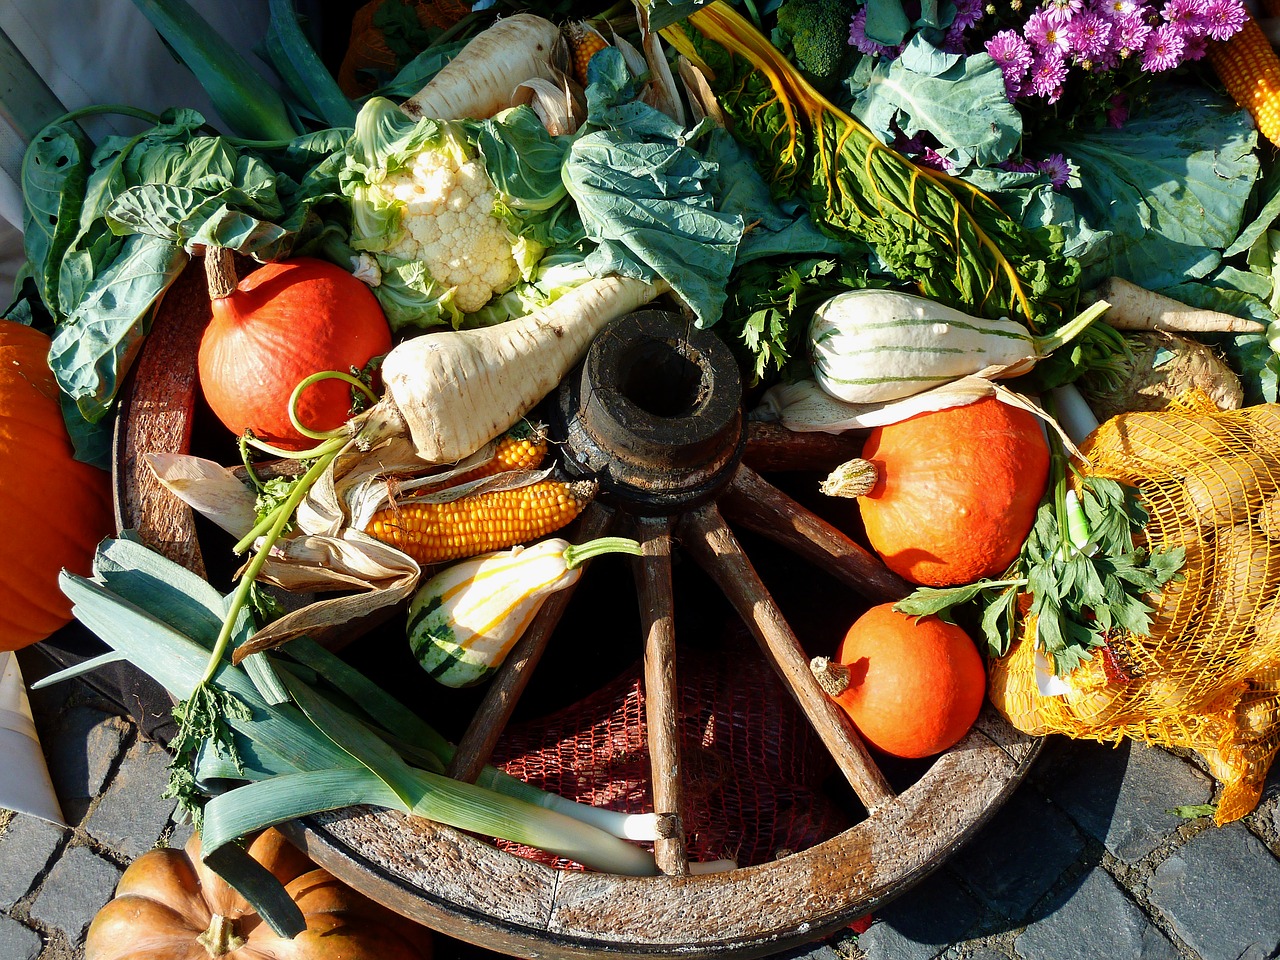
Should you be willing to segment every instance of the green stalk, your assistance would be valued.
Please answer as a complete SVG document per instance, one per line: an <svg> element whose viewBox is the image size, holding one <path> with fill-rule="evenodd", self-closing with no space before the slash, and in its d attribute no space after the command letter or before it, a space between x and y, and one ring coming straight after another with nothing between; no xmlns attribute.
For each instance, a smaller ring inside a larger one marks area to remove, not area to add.
<svg viewBox="0 0 1280 960"><path fill-rule="evenodd" d="M607 553L625 553L636 556L643 555L642 547L636 540L615 536L613 537L602 537L580 544L572 544L564 550L562 555L567 568L571 569L592 558Z"/></svg>
<svg viewBox="0 0 1280 960"><path fill-rule="evenodd" d="M136 5L199 81L223 121L240 135L263 140L291 140L300 134L290 118L285 101L251 64L185 0L133 0Z"/></svg>
<svg viewBox="0 0 1280 960"><path fill-rule="evenodd" d="M301 29L292 0L269 0L270 20L266 43L266 48L273 65L297 98L304 99L322 121L330 127L354 127L356 110L325 67Z"/></svg>
<svg viewBox="0 0 1280 960"><path fill-rule="evenodd" d="M1038 356L1045 356L1072 340L1083 331L1109 308L1110 304L1105 301L1096 301L1065 324L1049 335L1033 338Z"/></svg>

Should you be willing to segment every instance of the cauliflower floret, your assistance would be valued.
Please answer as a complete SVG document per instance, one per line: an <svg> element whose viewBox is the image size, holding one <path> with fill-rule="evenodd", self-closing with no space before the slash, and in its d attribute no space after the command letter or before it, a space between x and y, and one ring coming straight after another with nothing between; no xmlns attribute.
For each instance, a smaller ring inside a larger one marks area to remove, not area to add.
<svg viewBox="0 0 1280 960"><path fill-rule="evenodd" d="M423 262L436 282L455 288L453 302L465 314L482 308L494 295L509 288L519 278L520 272L505 225L492 214L495 197L493 186L480 160L457 163L450 151L429 149L417 155L412 166L387 176L381 187L404 204L402 223L404 234L386 251L395 257Z"/></svg>

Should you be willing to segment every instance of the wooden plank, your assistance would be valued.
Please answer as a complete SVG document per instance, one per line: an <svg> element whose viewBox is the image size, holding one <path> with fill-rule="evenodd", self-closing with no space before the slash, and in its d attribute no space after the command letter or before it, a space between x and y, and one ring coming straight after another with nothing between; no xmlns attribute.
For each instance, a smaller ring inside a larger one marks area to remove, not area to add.
<svg viewBox="0 0 1280 960"><path fill-rule="evenodd" d="M634 563L645 644L644 677L646 728L650 755L651 785L655 812L659 821L659 835L653 847L659 868L667 875L685 875L689 869L684 832L684 812L683 769L681 763L676 665L676 640L671 562L671 534L673 526L671 518L642 518L635 523L645 554Z"/></svg>
<svg viewBox="0 0 1280 960"><path fill-rule="evenodd" d="M895 793L875 763L846 713L822 691L812 673L807 655L729 528L712 503L683 515L680 527L682 542L711 576L751 630L831 754L834 761L869 812L891 802Z"/></svg>
<svg viewBox="0 0 1280 960"><path fill-rule="evenodd" d="M725 516L737 524L769 538L842 580L862 596L875 603L897 600L911 592L912 586L888 569L878 557L766 481L747 465L740 465L727 489L721 495L719 504Z"/></svg>
<svg viewBox="0 0 1280 960"><path fill-rule="evenodd" d="M147 452L189 453L198 386L197 357L200 338L212 315L203 270L184 269L163 298L152 326L120 394L113 438L113 491L117 530L135 529L151 548L204 577L205 566L196 535L193 511L160 483L141 459Z"/></svg>

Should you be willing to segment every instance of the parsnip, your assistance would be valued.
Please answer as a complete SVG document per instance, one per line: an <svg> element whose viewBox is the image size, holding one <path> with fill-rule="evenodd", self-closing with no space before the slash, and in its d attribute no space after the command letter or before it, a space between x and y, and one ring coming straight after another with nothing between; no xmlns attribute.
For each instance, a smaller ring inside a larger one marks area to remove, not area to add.
<svg viewBox="0 0 1280 960"><path fill-rule="evenodd" d="M1085 302L1105 300L1111 304L1105 322L1115 329L1129 331L1162 331L1192 333L1224 332L1229 333L1259 333L1267 328L1260 321L1238 317L1212 310L1193 307L1171 298L1151 291L1118 277L1110 277L1081 299Z"/></svg>
<svg viewBox="0 0 1280 960"><path fill-rule="evenodd" d="M557 81L557 72L552 63L552 52L560 30L552 21L533 14L519 13L499 20L474 38L419 91L402 105L406 113L415 118L448 119L485 119L512 105L517 86L535 78Z"/></svg>
<svg viewBox="0 0 1280 960"><path fill-rule="evenodd" d="M668 289L665 283L612 276L590 280L534 313L490 327L431 333L401 342L385 357L381 372L387 392L378 406L392 404L403 420L420 457L431 463L451 463L468 455L511 426L548 394L581 359L595 335L611 320L635 310Z"/></svg>

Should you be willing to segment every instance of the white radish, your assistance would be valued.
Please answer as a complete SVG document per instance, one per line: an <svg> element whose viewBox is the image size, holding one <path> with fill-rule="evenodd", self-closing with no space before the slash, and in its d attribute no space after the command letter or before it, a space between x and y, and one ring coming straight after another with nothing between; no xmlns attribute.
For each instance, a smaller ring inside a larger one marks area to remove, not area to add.
<svg viewBox="0 0 1280 960"><path fill-rule="evenodd" d="M587 281L533 314L488 327L430 333L400 343L385 358L381 371L386 390L382 403L394 405L405 424L420 457L432 463L450 463L465 457L514 424L555 387L585 354L593 338L609 321L638 309L669 288L663 283L611 276Z"/></svg>
<svg viewBox="0 0 1280 960"><path fill-rule="evenodd" d="M419 91L401 105L411 117L437 119L482 119L490 117L511 106L518 86L535 78L557 81L558 77L552 61L552 51L559 35L559 26L538 15L522 13L500 19L474 38Z"/></svg>
<svg viewBox="0 0 1280 960"><path fill-rule="evenodd" d="M1267 327L1260 321L1238 317L1212 310L1192 307L1177 300L1146 289L1122 278L1111 276L1082 299L1099 301L1104 300L1111 304L1106 323L1115 329L1126 331L1161 331L1191 333L1262 333Z"/></svg>

